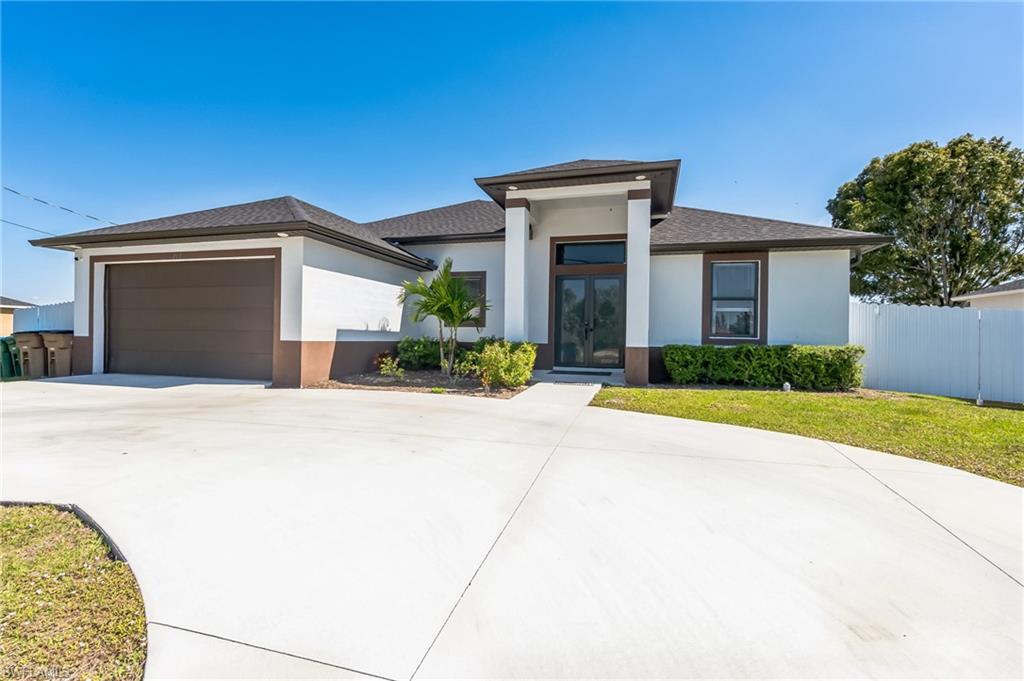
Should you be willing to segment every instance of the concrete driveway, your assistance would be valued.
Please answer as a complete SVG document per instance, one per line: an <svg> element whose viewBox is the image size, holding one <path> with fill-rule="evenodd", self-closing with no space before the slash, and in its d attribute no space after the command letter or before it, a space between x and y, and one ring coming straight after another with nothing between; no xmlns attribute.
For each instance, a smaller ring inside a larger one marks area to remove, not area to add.
<svg viewBox="0 0 1024 681"><path fill-rule="evenodd" d="M510 401L423 394L350 391L276 391L254 385L111 376L3 385L2 498L77 502L115 538L138 575L150 623L149 678L366 678L910 677L1019 678L1022 674L1022 489L947 468L814 440L747 429L585 407L591 388L541 384Z"/></svg>

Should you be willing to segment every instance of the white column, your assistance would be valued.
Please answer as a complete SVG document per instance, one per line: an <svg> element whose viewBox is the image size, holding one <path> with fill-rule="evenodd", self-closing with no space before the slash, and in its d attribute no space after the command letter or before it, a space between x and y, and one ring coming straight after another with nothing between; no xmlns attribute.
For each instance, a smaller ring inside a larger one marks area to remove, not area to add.
<svg viewBox="0 0 1024 681"><path fill-rule="evenodd" d="M650 242L651 218L651 191L647 189L629 191L627 197L626 340L626 381L632 384L648 384L649 328L650 304Z"/></svg>
<svg viewBox="0 0 1024 681"><path fill-rule="evenodd" d="M505 247L504 334L505 338L514 341L522 341L527 339L526 284L527 280L526 263L527 243L529 238L530 212L529 202L525 199L513 199L506 200L505 217Z"/></svg>

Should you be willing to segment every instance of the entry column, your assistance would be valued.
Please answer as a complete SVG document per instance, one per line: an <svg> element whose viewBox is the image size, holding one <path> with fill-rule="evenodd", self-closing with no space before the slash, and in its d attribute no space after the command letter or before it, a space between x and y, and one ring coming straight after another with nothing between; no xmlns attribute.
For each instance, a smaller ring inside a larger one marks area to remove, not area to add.
<svg viewBox="0 0 1024 681"><path fill-rule="evenodd" d="M626 335L625 362L625 381L631 385L646 385L649 381L650 240L651 218L651 189L646 189L628 190L627 199Z"/></svg>
<svg viewBox="0 0 1024 681"><path fill-rule="evenodd" d="M527 339L526 284L527 280L526 263L527 244L530 230L530 204L526 198L508 198L505 205L505 249L504 334L505 338L512 341L523 341Z"/></svg>

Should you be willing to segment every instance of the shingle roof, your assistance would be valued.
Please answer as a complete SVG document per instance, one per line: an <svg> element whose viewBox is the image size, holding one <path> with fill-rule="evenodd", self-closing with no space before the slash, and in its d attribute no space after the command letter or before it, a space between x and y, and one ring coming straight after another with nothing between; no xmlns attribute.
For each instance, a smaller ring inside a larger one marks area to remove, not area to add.
<svg viewBox="0 0 1024 681"><path fill-rule="evenodd" d="M366 228L382 238L401 240L406 238L493 234L504 229L505 225L504 209L491 201L483 200L473 200L465 202L380 220L363 224Z"/></svg>
<svg viewBox="0 0 1024 681"><path fill-rule="evenodd" d="M1024 278L987 287L973 291L958 297L959 298L970 296L983 295L997 293L1001 293L1013 291L1024 291Z"/></svg>
<svg viewBox="0 0 1024 681"><path fill-rule="evenodd" d="M827 245L834 242L837 246L856 245L880 245L891 242L890 238L881 235L708 210L676 206L666 218L653 226L651 234L652 250L663 250L692 248L698 250L707 247L751 246L792 245Z"/></svg>
<svg viewBox="0 0 1024 681"><path fill-rule="evenodd" d="M380 238L376 233L349 219L290 196L275 198L192 212L91 230L31 241L34 245L49 246L73 244L79 241L87 242L98 237L139 236L167 232L238 227L242 228L301 223L305 223L325 229L361 243L374 249L406 258L417 259L412 254Z"/></svg>
<svg viewBox="0 0 1024 681"><path fill-rule="evenodd" d="M578 159L578 160L506 173L503 173L504 176L523 175L536 173L575 170L581 170L608 167L620 165L630 165L642 163L642 161L626 160L610 160Z"/></svg>
<svg viewBox="0 0 1024 681"><path fill-rule="evenodd" d="M4 296L0 296L0 307L32 307L33 304Z"/></svg>
<svg viewBox="0 0 1024 681"><path fill-rule="evenodd" d="M782 243L796 241L809 245L821 242L842 245L867 245L887 243L889 239L881 235L677 206L668 217L652 226L651 241L654 250L682 249L706 245L715 246ZM504 211L494 203L485 201L470 201L369 223L365 226L384 238L401 241L500 233L504 228Z"/></svg>

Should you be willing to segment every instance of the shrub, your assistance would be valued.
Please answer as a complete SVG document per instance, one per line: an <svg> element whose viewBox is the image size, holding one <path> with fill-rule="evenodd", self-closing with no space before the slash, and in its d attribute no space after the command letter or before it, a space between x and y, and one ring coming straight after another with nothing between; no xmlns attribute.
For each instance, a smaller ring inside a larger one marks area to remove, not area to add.
<svg viewBox="0 0 1024 681"><path fill-rule="evenodd" d="M381 353L375 360L380 374L384 376L391 376L400 379L404 379L405 369L400 367L398 359L386 353Z"/></svg>
<svg viewBox="0 0 1024 681"><path fill-rule="evenodd" d="M862 373L860 362L865 350L859 346L741 345L728 347L712 346L669 345L663 349L665 366L673 382L681 384L711 383L763 387L777 387L788 381L794 388L821 391L849 390L860 385Z"/></svg>
<svg viewBox="0 0 1024 681"><path fill-rule="evenodd" d="M454 367L454 372L456 376L463 377L474 377L479 375L479 370L480 352L473 350L464 350L456 360Z"/></svg>
<svg viewBox="0 0 1024 681"><path fill-rule="evenodd" d="M483 343L483 348L479 353L479 374L481 381L487 389L496 386L511 388L523 386L531 377L536 357L536 346L526 342L514 343L504 340Z"/></svg>
<svg viewBox="0 0 1024 681"><path fill-rule="evenodd" d="M399 363L408 370L440 369L440 347L439 342L436 338L426 337L408 337L400 339L397 346Z"/></svg>

